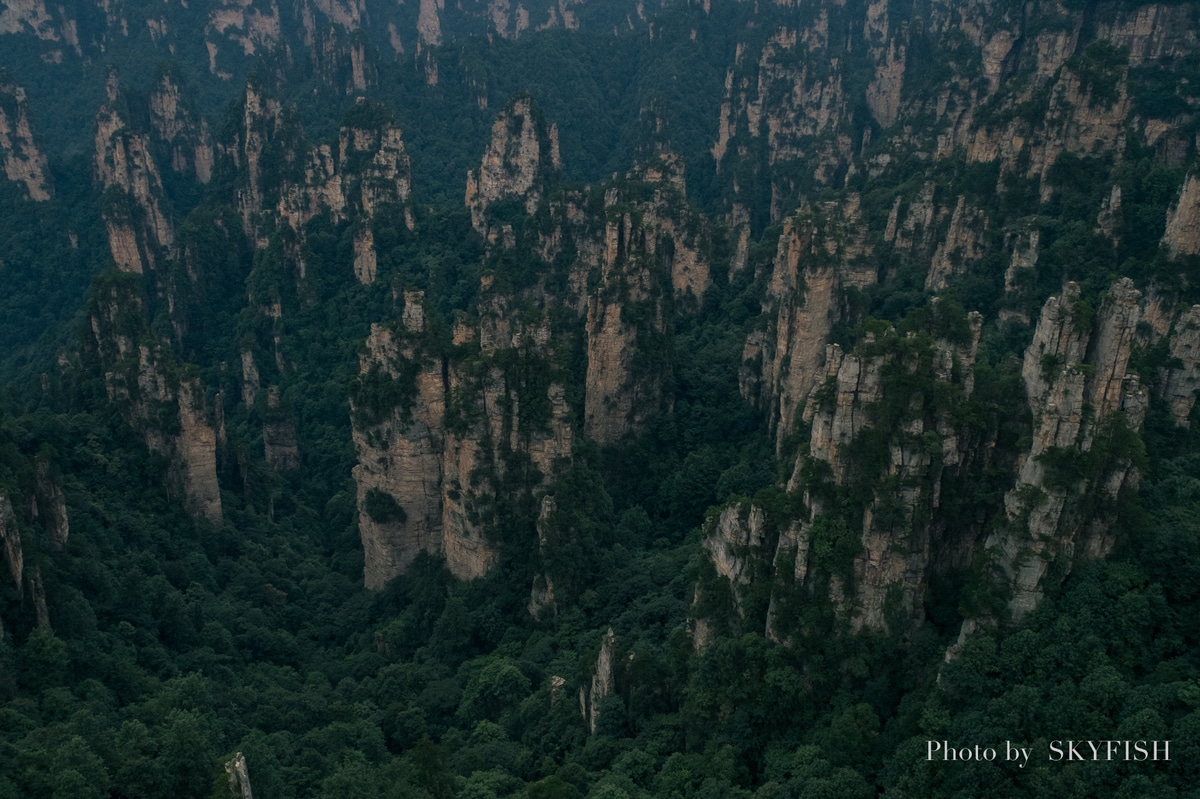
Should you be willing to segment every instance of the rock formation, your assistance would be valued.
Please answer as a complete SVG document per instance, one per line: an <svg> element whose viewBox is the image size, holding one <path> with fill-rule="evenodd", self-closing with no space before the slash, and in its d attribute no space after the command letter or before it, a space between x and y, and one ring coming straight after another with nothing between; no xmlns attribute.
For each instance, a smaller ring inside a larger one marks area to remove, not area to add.
<svg viewBox="0 0 1200 799"><path fill-rule="evenodd" d="M14 586L19 593L24 593L24 559L21 538L16 519L9 496L5 493L0 495L0 541L3 545L5 558Z"/></svg>
<svg viewBox="0 0 1200 799"><path fill-rule="evenodd" d="M1170 353L1173 363L1161 370L1162 393L1177 424L1183 427L1190 427L1189 417L1196 401L1197 391L1200 387L1200 322L1200 306L1194 305L1177 320L1170 341Z"/></svg>
<svg viewBox="0 0 1200 799"><path fill-rule="evenodd" d="M513 99L493 122L491 138L479 168L468 172L465 199L475 229L489 239L494 237L486 218L488 209L505 199L519 201L527 213L534 214L543 196L545 179L550 172L561 168L556 130L546 127L536 112L528 95L522 95Z"/></svg>
<svg viewBox="0 0 1200 799"><path fill-rule="evenodd" d="M987 544L1011 582L1010 614L1017 620L1036 607L1045 590L1044 580L1052 560L1064 553L1070 562L1074 549L1103 556L1112 545L1107 538L1108 520L1094 508L1080 507L1080 501L1089 491L1093 500L1112 502L1137 482L1137 473L1122 430L1137 431L1144 417L1148 399L1136 375L1126 374L1134 331L1138 322L1140 294L1126 277L1112 286L1093 327L1075 284L1068 284L1060 297L1051 297L1044 307L1032 342L1026 352L1022 374L1034 420L1034 433L1029 452L1022 459L1015 487L1005 496L1006 522L990 534ZM1098 441L1103 444L1103 460L1088 462Z"/></svg>
<svg viewBox="0 0 1200 799"><path fill-rule="evenodd" d="M49 200L53 194L46 157L37 144L30 122L24 89L13 84L0 73L0 158L3 162L4 172L8 180L23 184L30 201L41 202Z"/></svg>
<svg viewBox="0 0 1200 799"><path fill-rule="evenodd" d="M224 765L225 770L229 776L229 790L238 799L253 799L250 781L248 775L248 770L245 758L241 752L237 752L231 760L227 761Z"/></svg>
<svg viewBox="0 0 1200 799"><path fill-rule="evenodd" d="M450 357L435 350L420 292L407 292L400 326L374 325L361 360L359 383L352 395L355 445L359 462L355 469L368 588L377 589L405 570L419 551L443 554L452 573L464 580L481 576L497 561L495 499L512 453L523 453L534 472L525 474L525 486L551 479L571 453L573 435L562 383L546 379L551 336L549 323L523 324L511 316L501 295L481 302L480 317L474 326L459 325L454 334L460 357Z"/></svg>
<svg viewBox="0 0 1200 799"><path fill-rule="evenodd" d="M182 493L185 505L194 516L219 525L222 519L221 499L216 474L216 433L208 418L204 390L198 378L190 376L176 365L172 356L161 347L135 342L143 333L145 324L140 297L135 287L127 281L116 281L92 304L90 323L98 366L103 375L109 399L118 405L130 426L140 434L149 450L165 456L171 464L170 480Z"/></svg>
<svg viewBox="0 0 1200 799"><path fill-rule="evenodd" d="M155 85L149 97L150 122L156 139L166 144L170 150L170 168L177 173L193 173L200 183L207 184L211 179L214 162L214 146L207 122L203 119L197 121L173 76L168 73L163 75Z"/></svg>
<svg viewBox="0 0 1200 799"><path fill-rule="evenodd" d="M876 282L875 266L868 261L871 251L863 239L856 195L841 203L829 203L817 208L805 207L785 220L774 260L764 308L769 317L767 329L751 334L744 349L740 386L745 399L767 408L778 446L793 432L797 417L814 385L824 376L828 338L841 316L843 286L865 287Z"/></svg>
<svg viewBox="0 0 1200 799"><path fill-rule="evenodd" d="M702 545L718 575L729 582L735 611L741 616L745 614L742 593L753 580L755 556L766 546L768 538L763 510L754 505L748 503L729 506L723 509L720 515L708 523Z"/></svg>
<svg viewBox="0 0 1200 799"><path fill-rule="evenodd" d="M154 269L157 261L170 254L174 247L174 226L167 213L160 174L152 154L149 138L144 134L131 130L120 109L124 102L116 73L111 71L106 87L107 102L98 113L95 140L95 175L105 194L104 216L113 260L122 271L141 273Z"/></svg>
<svg viewBox="0 0 1200 799"><path fill-rule="evenodd" d="M69 521L64 494L60 482L53 474L50 461L38 457L35 464L35 494L33 509L47 531L54 549L60 551L65 548L69 535Z"/></svg>
<svg viewBox="0 0 1200 799"><path fill-rule="evenodd" d="M1169 256L1174 259L1180 256L1200 254L1200 175L1193 174L1188 176L1174 205L1168 213L1165 233L1163 237L1163 244Z"/></svg>
<svg viewBox="0 0 1200 799"><path fill-rule="evenodd" d="M595 735L601 712L601 702L616 692L616 636L611 626L604 635L589 686L581 686L579 690L580 711L591 735Z"/></svg>
<svg viewBox="0 0 1200 799"><path fill-rule="evenodd" d="M266 409L268 419L263 424L264 455L267 462L276 471L287 472L296 470L300 465L300 454L295 426L292 416L281 403L279 386L271 386L268 391Z"/></svg>

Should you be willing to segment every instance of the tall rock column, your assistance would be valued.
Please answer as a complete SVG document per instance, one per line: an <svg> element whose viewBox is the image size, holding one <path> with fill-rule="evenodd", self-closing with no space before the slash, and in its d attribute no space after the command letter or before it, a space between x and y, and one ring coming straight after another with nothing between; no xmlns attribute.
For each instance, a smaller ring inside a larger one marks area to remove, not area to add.
<svg viewBox="0 0 1200 799"><path fill-rule="evenodd" d="M24 89L10 82L0 80L0 161L3 165L4 173L8 180L23 184L30 200L37 202L48 201L54 194L46 157L37 145L30 122Z"/></svg>
<svg viewBox="0 0 1200 799"><path fill-rule="evenodd" d="M1044 306L1033 340L1025 354L1023 376L1034 419L1034 433L1030 450L1022 459L1015 487L1005 496L1005 522L990 534L986 543L1010 582L1009 614L1017 621L1037 606L1046 588L1044 581L1052 561L1061 554L1070 562L1077 549L1095 555L1104 554L1113 544L1107 537L1109 521L1084 501L1090 496L1111 503L1138 479L1127 441L1141 426L1148 401L1137 377L1126 373L1133 335L1138 321L1140 295L1127 277L1113 285L1093 322L1075 284L1068 284L1060 297L1051 297Z"/></svg>
<svg viewBox="0 0 1200 799"><path fill-rule="evenodd" d="M393 577L404 572L419 552L441 553L442 509L441 460L444 444L443 416L446 402L442 360L424 354L416 341L426 330L421 294L406 293L402 327L396 334L381 325L373 325L360 361L360 389L351 403L354 425L353 436L359 462L353 472L358 488L359 525L365 554L364 577L367 589L379 590Z"/></svg>

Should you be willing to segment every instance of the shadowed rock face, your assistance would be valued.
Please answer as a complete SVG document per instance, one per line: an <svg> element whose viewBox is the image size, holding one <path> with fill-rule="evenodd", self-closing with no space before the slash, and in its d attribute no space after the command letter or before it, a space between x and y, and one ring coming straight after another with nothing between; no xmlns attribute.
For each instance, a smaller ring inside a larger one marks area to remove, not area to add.
<svg viewBox="0 0 1200 799"><path fill-rule="evenodd" d="M9 181L23 185L29 199L36 202L42 202L52 199L53 193L46 156L37 145L30 121L24 89L10 82L0 80L0 161L3 165L5 175Z"/></svg>
<svg viewBox="0 0 1200 799"><path fill-rule="evenodd" d="M0 497L0 543L2 543L6 562L15 587L19 592L23 592L24 578L24 562L23 549L15 515L9 497L5 494Z"/></svg>

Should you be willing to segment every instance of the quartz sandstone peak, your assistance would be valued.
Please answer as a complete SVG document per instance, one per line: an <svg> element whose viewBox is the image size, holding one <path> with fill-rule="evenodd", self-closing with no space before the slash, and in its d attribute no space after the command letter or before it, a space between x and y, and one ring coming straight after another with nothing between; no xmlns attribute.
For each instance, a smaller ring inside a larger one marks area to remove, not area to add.
<svg viewBox="0 0 1200 799"><path fill-rule="evenodd" d="M209 420L204 389L198 377L190 377L175 364L172 356L160 346L135 342L141 336L144 319L140 296L128 281L123 287L115 286L93 306L90 326L108 397L121 411L130 427L139 434L150 451L165 456L170 464L168 485L183 494L184 505L191 515L219 526L222 520L222 506L216 472L216 431Z"/></svg>
<svg viewBox="0 0 1200 799"><path fill-rule="evenodd" d="M165 207L165 196L158 167L153 157L149 137L130 128L121 109L125 102L116 72L111 71L106 83L107 101L97 113L94 158L96 179L107 193L104 212L111 254L118 267L124 271L140 273L152 270L161 257L173 254L175 229Z"/></svg>
<svg viewBox="0 0 1200 799"><path fill-rule="evenodd" d="M532 100L528 95L519 95L499 114L493 124L490 139L479 168L468 173L464 202L471 211L472 225L487 238L489 234L486 211L500 200L515 199L522 200L527 213L532 214L537 210L544 190L544 175L549 170L558 168L557 131L552 139L534 110Z"/></svg>
<svg viewBox="0 0 1200 799"><path fill-rule="evenodd" d="M603 637L595 665L595 670L588 686L581 686L579 690L579 701L581 714L591 734L595 735L601 712L601 704L605 698L613 695L616 690L616 636L611 626Z"/></svg>
<svg viewBox="0 0 1200 799"><path fill-rule="evenodd" d="M460 320L453 333L460 355L446 355L430 347L429 321L422 292L406 291L399 325L373 325L360 361L359 388L352 397L353 436L359 464L352 470L358 487L359 523L365 554L365 584L370 589L381 589L389 579L404 573L420 551L443 556L451 573L463 580L483 576L498 560L494 531L494 500L512 453L521 453L547 484L570 457L574 439L564 385L552 379L547 386L536 380L528 388L504 363L525 362L531 369L545 369L551 340L549 322L528 323L512 315L507 296L492 291L489 278L483 278L478 318ZM535 403L549 411L546 418L531 420L523 411L522 395L531 387L546 394ZM396 400L387 407L367 406L373 387L385 387Z"/></svg>
<svg viewBox="0 0 1200 799"><path fill-rule="evenodd" d="M1175 203L1167 214L1166 227L1162 241L1169 257L1173 259L1182 256L1200 254L1200 174L1193 173L1188 176Z"/></svg>
<svg viewBox="0 0 1200 799"><path fill-rule="evenodd" d="M825 378L827 342L834 325L840 320L844 286L866 287L877 281L876 268L870 261L871 250L863 237L858 195L850 195L841 201L803 207L784 221L772 266L764 308L768 315L767 329L753 332L746 341L738 384L744 398L768 410L768 420L775 431L777 447L781 447L814 387Z"/></svg>
<svg viewBox="0 0 1200 799"><path fill-rule="evenodd" d="M1054 463L1066 457L1082 458L1115 425L1135 431L1140 428L1148 402L1137 376L1126 372L1140 313L1140 294L1126 277L1113 284L1092 323L1081 304L1079 286L1068 283L1060 296L1050 298L1044 306L1033 339L1026 352L1022 373L1035 424L1031 448L1021 461L1015 487L1005 497L1006 520L989 535L986 546L1008 578L1012 593L1008 611L1017 621L1039 604L1051 562L1062 553L1069 563L1074 553L1105 556L1113 543L1108 534L1110 520L1100 515L1089 517L1080 510L1078 500L1087 490L1110 502L1137 484L1137 471L1128 455L1113 456L1090 486L1084 478L1065 482L1054 472Z"/></svg>
<svg viewBox="0 0 1200 799"><path fill-rule="evenodd" d="M11 83L0 72L0 156L7 179L16 183L24 184L29 199L38 202L48 201L53 195L53 187L49 179L49 171L46 157L37 145L30 122L24 89Z"/></svg>

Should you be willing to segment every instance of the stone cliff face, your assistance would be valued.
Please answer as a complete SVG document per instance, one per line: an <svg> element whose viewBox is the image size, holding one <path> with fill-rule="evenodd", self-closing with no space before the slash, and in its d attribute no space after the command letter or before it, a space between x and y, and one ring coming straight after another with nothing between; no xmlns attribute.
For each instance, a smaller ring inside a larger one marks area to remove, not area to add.
<svg viewBox="0 0 1200 799"><path fill-rule="evenodd" d="M264 185L263 157L269 146L282 154L290 162L296 158L297 147L293 137L294 131L285 127L282 107L279 102L266 96L258 82L248 82L244 95L238 128L232 141L218 145L218 153L230 160L239 177L239 185L236 202L242 217L246 235L254 235L256 217L263 207L267 189Z"/></svg>
<svg viewBox="0 0 1200 799"><path fill-rule="evenodd" d="M449 354L433 351L420 292L408 292L399 329L375 325L362 357L358 388L352 395L354 438L359 464L353 471L358 487L361 532L366 553L366 585L375 590L405 570L419 551L443 554L452 573L464 580L482 576L498 558L496 500L506 478L515 478L521 492L553 479L570 455L574 438L562 383L544 379L549 367L551 332L548 322L524 323L508 313L504 296L493 295L490 302L481 302L479 320L457 325ZM380 396L393 397L394 405L375 404Z"/></svg>
<svg viewBox="0 0 1200 799"><path fill-rule="evenodd" d="M702 545L718 575L729 582L734 609L740 617L744 615L744 602L742 594L751 583L754 576L754 556L767 545L768 537L763 509L748 503L743 505L733 505L722 510L720 516L710 521Z"/></svg>
<svg viewBox="0 0 1200 799"><path fill-rule="evenodd" d="M156 262L171 255L174 247L175 226L167 214L161 176L152 154L149 136L131 131L120 109L123 102L116 72L110 74L107 85L107 102L98 113L95 140L95 175L105 194L104 218L107 228L111 255L119 268L128 272L142 273L154 269Z"/></svg>
<svg viewBox="0 0 1200 799"><path fill-rule="evenodd" d="M712 281L713 226L687 204L683 160L669 152L660 153L611 184L586 191L548 192L559 163L556 127L545 125L527 97L519 95L498 117L480 168L469 173L465 200L475 227L492 246L511 250L531 246L552 270L562 254L571 253L571 262L565 266L567 289L553 298L578 310L584 329L587 362L584 398L584 432L595 442L608 446L642 430L647 420L670 405L661 388L669 376L670 315L673 307L696 308ZM528 231L515 228L512 211L534 217L538 224L537 240L525 241ZM604 227L584 210L603 197ZM543 283L532 294L547 292Z"/></svg>
<svg viewBox="0 0 1200 799"><path fill-rule="evenodd" d="M229 789L232 794L239 799L253 799L247 764L244 755L240 752L236 752L233 758L224 764L225 770L229 776Z"/></svg>
<svg viewBox="0 0 1200 799"><path fill-rule="evenodd" d="M211 179L214 162L214 144L206 120L197 121L181 91L179 86L170 74L165 74L155 85L149 96L150 121L156 139L166 144L170 150L170 168L180 174L192 173L200 183L207 184Z"/></svg>
<svg viewBox="0 0 1200 799"><path fill-rule="evenodd" d="M0 559L12 580L12 587L22 604L32 608L34 620L39 628L50 629L50 620L41 570L48 550L38 538L43 533L54 553L65 549L69 532L69 522L63 489L53 463L42 453L23 461L11 459L17 450L10 441L7 468L20 468L27 475L19 480L23 486L0 490ZM0 624L0 640L5 633Z"/></svg>
<svg viewBox="0 0 1200 799"><path fill-rule="evenodd" d="M5 558L14 586L18 592L24 592L24 558L20 534L10 498L4 493L0 498L0 541L3 545Z"/></svg>
<svg viewBox="0 0 1200 799"><path fill-rule="evenodd" d="M824 376L826 347L831 332L842 313L842 288L846 286L865 287L876 282L876 266L870 262L871 250L862 235L857 196L851 195L844 203L827 203L815 209L807 207L785 219L773 265L764 308L769 321L766 330L752 333L745 345L740 385L744 398L767 409L778 447L794 429L796 419L815 383Z"/></svg>
<svg viewBox="0 0 1200 799"><path fill-rule="evenodd" d="M601 712L600 704L606 698L615 694L616 688L616 667L620 664L616 663L616 635L610 626L602 640L601 647L595 665L595 669L589 685L580 687L579 692L580 711L591 735L595 735Z"/></svg>
<svg viewBox="0 0 1200 799"><path fill-rule="evenodd" d="M1003 513L985 530L953 529L939 511L946 488L988 454L991 442L958 426L955 406L969 401L974 383L971 371L983 317L970 317L970 341L920 343L920 338L868 337L849 355L831 345L824 357L826 381L810 390L803 417L811 433L786 489L802 498L804 510L798 517L776 523L777 539L765 534L759 509L727 509L704 542L710 561L737 597L753 572L769 559L776 580L767 617L768 633L784 640L794 627L798 589L828 592L828 600L853 627L886 628L903 619L919 621L929 573L987 552L1008 582L1008 618L1018 619L1036 607L1047 586L1050 563L1059 558L1104 556L1114 544L1110 528L1113 505L1137 485L1137 435L1148 405L1147 393L1128 367L1142 310L1142 297L1128 278L1114 284L1097 311L1081 301L1075 283L1046 303L1024 360L1022 377L1033 418L1031 443L1015 464L1014 484L1004 497ZM1168 345L1178 360L1160 376L1177 419L1185 421L1194 399L1194 313L1182 316ZM861 514L845 515L847 496L861 496ZM923 374L929 387L913 392ZM964 633L984 620L970 619Z"/></svg>
<svg viewBox="0 0 1200 799"><path fill-rule="evenodd" d="M1180 256L1200 254L1200 175L1192 174L1187 179L1174 206L1168 212L1165 232L1163 238L1163 244L1169 256L1174 259Z"/></svg>
<svg viewBox="0 0 1200 799"><path fill-rule="evenodd" d="M832 6L800 9L796 23L781 25L764 43L756 58L740 44L735 64L727 71L725 102L721 105L717 140L711 152L721 169L746 156L761 160L759 168L771 169L771 216L778 220L788 201L799 189L797 180L784 177L783 163L797 166L804 176L799 183L829 185L848 164L856 143L851 138L853 123L848 97L843 86L843 60L833 55L840 46L835 40L831 48L831 30L837 31L845 22L843 9Z"/></svg>
<svg viewBox="0 0 1200 799"><path fill-rule="evenodd" d="M0 78L0 158L3 162L5 175L9 181L23 184L29 200L40 202L49 200L53 194L46 157L37 145L30 122L24 89Z"/></svg>
<svg viewBox="0 0 1200 799"><path fill-rule="evenodd" d="M886 338L874 349L868 339L864 353L843 355L834 347L828 356L829 388L819 387L811 394L804 414L812 429L807 456L800 457L788 488L804 492L810 522L792 526L781 538L774 562L795 561L792 580L800 582L834 562L828 555L830 531L838 532L839 522L830 498L839 490L852 490L853 484L875 471L871 493L862 510L861 533L848 519L845 534L857 536L859 545L849 567L830 574L830 599L850 617L853 626L881 629L891 624L890 613L904 625L921 617L923 597L938 540L947 534L946 523L939 515L944 484L965 469L969 458L965 438L953 421L953 403L969 400L973 389L972 367L983 318L976 314L969 319L969 339L957 343L938 339L911 350ZM863 463L863 442L886 433L887 448L871 466ZM904 380L896 371L915 379L925 375L927 388L899 394ZM885 405L905 407L900 419L888 419L882 410ZM771 623L786 626L786 619L772 612ZM966 535L959 546L971 548Z"/></svg>
<svg viewBox="0 0 1200 799"><path fill-rule="evenodd" d="M855 156L867 156L874 176L914 154L923 159L997 163L1002 173L1037 180L1043 201L1053 195L1052 170L1062 155L1122 158L1126 128L1134 129L1142 144L1170 153L1185 153L1189 146L1173 111L1162 118L1134 110L1129 91L1130 68L1170 68L1197 44L1197 28L1178 4L1109 5L1096 18L1053 2L1037 2L1022 10L989 1L954 3L938 0L922 11L924 25L913 25L908 13L879 0L855 7L832 3L810 4L777 21L766 36L752 27L738 41L735 58L726 75L724 101L714 122L712 154L721 172L732 175L740 164L770 183L772 219L779 219L792 205L822 187L838 186L859 168ZM926 85L934 62L944 71L936 86ZM954 214L961 224L974 224L969 206ZM939 287L945 263L934 269L929 285ZM737 196L750 187L735 179L730 187ZM871 119L856 118L857 108L865 108ZM869 75L865 82L846 76L853 73Z"/></svg>
<svg viewBox="0 0 1200 799"><path fill-rule="evenodd" d="M90 315L90 324L98 365L104 377L109 399L118 405L130 426L140 434L149 450L165 456L171 464L170 482L179 490L190 513L214 524L221 524L222 508L216 473L216 433L209 419L204 390L198 378L190 377L175 365L173 357L163 347L134 342L144 336L144 319L141 300L132 285L117 283L95 298Z"/></svg>
<svg viewBox="0 0 1200 799"><path fill-rule="evenodd" d="M33 605L37 627L44 629L50 629L50 620L39 566L35 564L27 567L24 557L20 530L10 497L5 492L0 492L0 545L17 593L23 598L27 596ZM0 624L0 639L3 639L4 629Z"/></svg>
<svg viewBox="0 0 1200 799"><path fill-rule="evenodd" d="M40 458L35 463L35 473L36 477L34 498L31 507L34 515L40 519L50 538L53 547L60 551L65 548L70 532L69 520L64 493L60 482L53 473L50 462Z"/></svg>
<svg viewBox="0 0 1200 799"><path fill-rule="evenodd" d="M645 250L645 229L635 228L632 213L617 213L606 223L600 267L600 290L587 297L587 367L585 393L585 433L599 444L612 444L638 429L659 409L661 401L661 382L665 369L660 351L656 364L637 357L648 349L652 338L662 336L666 322L662 301L662 288L651 271L651 266L639 257Z"/></svg>
<svg viewBox="0 0 1200 799"><path fill-rule="evenodd" d="M703 543L718 576L729 584L737 613L742 614L742 594L752 581L773 580L773 590L765 621L768 635L783 641L796 631L801 607L810 602L830 603L852 628L905 630L923 616L923 596L931 572L944 567L946 537L959 536L956 556L969 559L978 535L954 529L940 514L943 492L971 468L978 444L954 423L955 406L969 400L974 386L972 370L983 317L972 313L960 340L933 339L910 333L902 338L890 329L880 337L869 334L854 352L846 354L836 344L825 347L819 381L811 380L802 416L808 435L786 489L801 502L801 512L768 523L760 506L726 508Z"/></svg>
<svg viewBox="0 0 1200 799"><path fill-rule="evenodd" d="M1011 581L1010 613L1017 620L1036 607L1045 590L1044 579L1053 559L1063 552L1069 559L1075 547L1094 555L1104 555L1113 543L1107 539L1108 520L1094 509L1077 507L1084 493L1111 502L1135 485L1137 477L1131 454L1114 444L1116 430L1137 431L1144 417L1148 400L1137 376L1126 372L1139 313L1140 294L1126 278L1113 285L1093 327L1079 303L1079 287L1069 283L1060 297L1052 297L1044 307L1033 340L1026 352L1022 375L1035 421L1032 446L1022 460L1015 488L1005 496L1006 523L990 535L986 546L998 552L999 563ZM1113 451L1089 471L1079 469L1077 464L1096 448L1098 441Z"/></svg>
<svg viewBox="0 0 1200 799"><path fill-rule="evenodd" d="M1190 427L1190 415L1195 405L1197 391L1200 387L1200 322L1200 306L1194 305L1178 319L1170 340L1170 354L1174 364L1162 369L1160 375L1163 397L1168 402L1176 424L1183 427Z"/></svg>
<svg viewBox="0 0 1200 799"><path fill-rule="evenodd" d="M492 128L492 135L479 169L468 172L465 201L471 212L472 224L486 238L492 238L486 219L487 209L504 200L520 201L528 215L535 213L543 195L545 178L550 172L561 169L556 128L547 129L536 114L529 96L520 96L513 100L497 117Z"/></svg>
<svg viewBox="0 0 1200 799"><path fill-rule="evenodd" d="M353 218L357 229L354 244L353 272L360 283L369 284L375 280L377 257L372 226L377 213L388 207L400 212L408 229L413 229L410 164L400 130L383 109L360 102L357 117L375 117L370 124L352 122L340 130L336 145L305 146L295 122L287 119L279 103L265 96L254 82L247 85L239 128L233 140L218 147L242 179L237 201L245 229L260 250L267 247L271 236L286 227L296 235L284 245L299 282L308 277L302 251L306 225L319 215L336 224ZM285 166L275 171L271 182L263 167L264 158L280 159Z"/></svg>
<svg viewBox="0 0 1200 799"><path fill-rule="evenodd" d="M1149 157L1187 177L1162 221L1162 252L1182 270L1200 250L1200 181L1194 171L1194 99L1184 93L1181 66L1197 49L1196 25L1186 4L1114 4L1082 13L1055 2L933 1L917 16L891 2L745 4L710 127L713 174L687 175L724 217L715 225L689 205L682 158L670 152L667 120L652 103L643 109L657 150L645 163L596 187L564 188L558 134L527 95L517 96L496 116L478 168L468 172L463 200L484 243L480 285L450 326L392 271L397 222L416 232L409 153L394 117L365 100L352 108L336 137L312 146L295 120L255 79L217 142L171 71L147 87L147 109L130 109L114 74L95 126L94 166L111 256L123 272L152 274L141 291L101 292L89 318L108 393L151 450L167 457L174 485L194 515L221 521L215 463L223 410L183 362L187 300L164 275L171 270L196 283L204 265L186 252L177 184L229 184L238 223L218 225L244 252L256 342L231 346L232 386L261 429L264 458L275 471L295 471L311 446L298 436L286 323L321 300L306 254L325 222L342 237L345 287L386 308L388 279L397 319L376 321L364 345L352 400L357 498L368 588L380 589L423 551L439 555L464 580L484 575L499 559L510 501L520 503L547 546L554 485L580 434L604 448L628 442L670 410L674 324L741 277L763 304L761 324L745 341L738 387L763 413L780 454L798 452L787 486L797 512L785 519L753 503L722 510L704 530L703 549L744 622L763 603L767 633L783 641L798 629L797 602L830 603L850 628L902 630L922 616L929 576L995 551L1016 620L1038 604L1055 559L1104 554L1113 544L1102 513L1137 483L1129 442L1147 406L1141 381L1127 372L1134 346L1162 345L1168 356L1147 384L1161 391L1177 424L1188 425L1200 369L1200 306L1175 311L1184 295L1144 299L1124 280L1093 310L1070 284L1037 312L1064 230L1044 221L1072 169L1109 170L1083 215L1104 248L1123 254L1137 192L1116 182L1123 159ZM292 73L348 98L385 79L377 44L437 87L446 42L468 30L521 38L542 27L577 26L576 1L529 0L450 5L438 0L369 8L362 0L221 2L203 10L210 71L222 81L240 80L250 56L273 65L273 86ZM982 318L967 316L953 335L930 327L860 329L868 312L899 321L904 313L876 300L919 308L933 294L1000 295L999 272L1005 271L999 322L1037 325L1020 370L1032 423L1028 447L1011 464L995 454L996 431L973 428L946 402L970 403ZM66 11L23 0L0 12L0 35L24 35L90 56L133 36L121 6L105 5L106 29L80 43ZM31 201L52 199L47 162L36 146L21 89L0 84L0 159ZM990 518L948 519L949 492L996 457L1011 476ZM69 535L61 488L40 473L36 510L59 548ZM1136 100L1139 69L1175 70L1169 115ZM580 701L590 728L613 682L611 661ZM553 574L536 577L528 607L534 615L557 612ZM656 35L653 10L638 2L615 35ZM482 110L489 102L486 80L443 69ZM176 33L163 17L144 20L156 46L170 47ZM174 343L149 333L162 303L177 331ZM362 31L375 14L389 23L387 45ZM574 336L582 355L575 387L564 354ZM522 283L504 270L505 257L529 267ZM781 232L751 252L751 240L765 228Z"/></svg>

